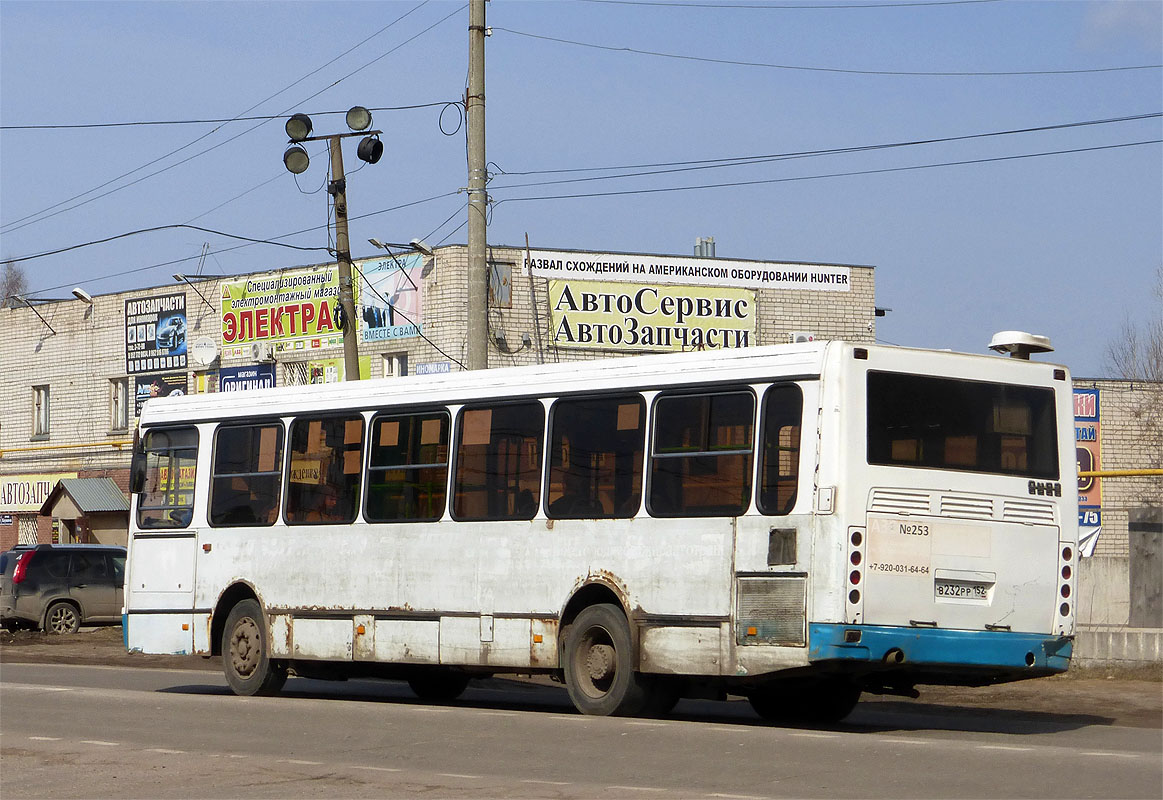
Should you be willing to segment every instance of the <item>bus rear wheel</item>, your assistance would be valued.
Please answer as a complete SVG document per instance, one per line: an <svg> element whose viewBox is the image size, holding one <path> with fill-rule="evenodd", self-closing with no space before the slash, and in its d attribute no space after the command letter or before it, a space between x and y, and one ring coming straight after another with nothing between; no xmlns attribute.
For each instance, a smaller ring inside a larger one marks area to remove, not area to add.
<svg viewBox="0 0 1163 800"><path fill-rule="evenodd" d="M232 608L225 624L221 649L225 676L232 691L241 696L266 696L278 694L287 680L287 669L285 663L272 661L270 657L265 615L256 600L247 599L240 602Z"/></svg>
<svg viewBox="0 0 1163 800"><path fill-rule="evenodd" d="M858 702L861 694L861 686L848 680L830 678L807 684L795 683L767 685L752 691L749 700L754 710L764 719L797 723L830 724L838 722L850 714Z"/></svg>
<svg viewBox="0 0 1163 800"><path fill-rule="evenodd" d="M647 709L652 697L650 680L632 669L632 643L628 623L620 608L609 604L600 604L587 607L581 611L566 633L563 657L565 682L572 702L581 713L589 715L636 715Z"/></svg>

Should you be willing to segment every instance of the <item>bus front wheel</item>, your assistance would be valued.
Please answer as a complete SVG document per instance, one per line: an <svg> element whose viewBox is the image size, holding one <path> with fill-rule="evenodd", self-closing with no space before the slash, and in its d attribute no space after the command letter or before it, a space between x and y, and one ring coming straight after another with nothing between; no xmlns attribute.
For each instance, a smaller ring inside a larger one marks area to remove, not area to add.
<svg viewBox="0 0 1163 800"><path fill-rule="evenodd" d="M607 603L584 608L567 630L564 644L563 665L566 685L572 702L581 713L589 715L634 715L646 710L651 698L649 680L632 669L632 643L628 623L620 608Z"/></svg>
<svg viewBox="0 0 1163 800"><path fill-rule="evenodd" d="M225 675L231 689L237 696L276 695L282 688L287 678L286 664L270 660L265 615L256 600L247 599L240 602L233 607L226 620L221 648Z"/></svg>

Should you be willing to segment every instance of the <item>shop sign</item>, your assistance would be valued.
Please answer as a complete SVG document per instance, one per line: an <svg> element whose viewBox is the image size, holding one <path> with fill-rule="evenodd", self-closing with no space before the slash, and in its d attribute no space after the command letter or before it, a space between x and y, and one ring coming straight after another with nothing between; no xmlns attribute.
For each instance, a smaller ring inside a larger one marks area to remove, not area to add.
<svg viewBox="0 0 1163 800"><path fill-rule="evenodd" d="M440 361L436 362L429 362L421 363L416 366L415 375L447 374L451 372L451 362L447 361Z"/></svg>
<svg viewBox="0 0 1163 800"><path fill-rule="evenodd" d="M242 367L222 368L219 372L219 391L226 392L268 388L273 388L276 384L275 364L263 364Z"/></svg>
<svg viewBox="0 0 1163 800"><path fill-rule="evenodd" d="M1076 445L1076 457L1078 472L1101 470L1100 391L1095 389L1075 389L1073 393ZM1092 477L1079 477L1078 482L1078 492L1080 540L1079 553L1084 556L1092 556L1101 530L1101 498L1102 480Z"/></svg>
<svg viewBox="0 0 1163 800"><path fill-rule="evenodd" d="M676 256L655 256L534 250L523 255L523 267L526 273L543 278L632 282L671 285L695 285L770 289L851 292L850 268L843 266L774 262L742 261Z"/></svg>
<svg viewBox="0 0 1163 800"><path fill-rule="evenodd" d="M77 472L68 473L0 475L0 512L7 514L38 512L59 480L65 478L77 478Z"/></svg>
<svg viewBox="0 0 1163 800"><path fill-rule="evenodd" d="M162 375L141 379L135 379L135 416L140 417L142 409L145 403L152 398L184 395L188 393L188 381L186 373L178 373L169 375Z"/></svg>
<svg viewBox="0 0 1163 800"><path fill-rule="evenodd" d="M338 265L330 265L319 268L293 270L221 283L222 343L224 357L250 357L252 343L261 342L273 344L274 351L315 349L342 344L342 333L340 326ZM355 281L353 290L357 307L359 296L359 282Z"/></svg>
<svg viewBox="0 0 1163 800"><path fill-rule="evenodd" d="M359 308L361 335L360 342L373 342L420 336L423 324L422 291L422 276L423 258L419 253L390 259L366 260L358 265L362 302Z"/></svg>
<svg viewBox="0 0 1163 800"><path fill-rule="evenodd" d="M709 350L746 347L756 344L756 296L754 291L740 289L554 280L549 282L551 342L558 347L607 350L660 351Z"/></svg>
<svg viewBox="0 0 1163 800"><path fill-rule="evenodd" d="M125 300L125 340L126 368L128 375L169 371L187 368L187 340L186 297L184 293L134 298Z"/></svg>
<svg viewBox="0 0 1163 800"><path fill-rule="evenodd" d="M313 360L307 362L307 384L319 384L340 382L346 380L345 367L345 357ZM359 366L360 380L370 380L370 356L359 356Z"/></svg>

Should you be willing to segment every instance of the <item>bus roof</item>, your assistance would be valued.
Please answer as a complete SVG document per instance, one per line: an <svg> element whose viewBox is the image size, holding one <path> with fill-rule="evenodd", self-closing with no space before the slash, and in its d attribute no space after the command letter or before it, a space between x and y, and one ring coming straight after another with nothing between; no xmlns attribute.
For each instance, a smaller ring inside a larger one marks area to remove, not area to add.
<svg viewBox="0 0 1163 800"><path fill-rule="evenodd" d="M237 417L280 416L310 411L404 405L413 406L465 402L487 398L524 397L567 394L579 391L615 391L643 385L661 388L755 379L758 366L767 378L816 378L821 374L828 351L850 350L857 347L871 351L905 351L911 348L836 341L812 342L723 350L658 354L500 368L365 381L260 389L230 393L229 405L223 403L223 393L151 399L141 413L141 426ZM1046 362L1024 362L992 356L913 350L918 353L957 359L985 359L998 363L1035 365L1044 368Z"/></svg>

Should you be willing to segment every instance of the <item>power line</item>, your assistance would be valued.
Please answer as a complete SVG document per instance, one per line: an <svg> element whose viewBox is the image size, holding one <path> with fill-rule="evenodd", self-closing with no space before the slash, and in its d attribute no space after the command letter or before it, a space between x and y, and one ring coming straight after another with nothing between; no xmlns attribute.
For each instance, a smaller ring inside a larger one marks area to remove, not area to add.
<svg viewBox="0 0 1163 800"><path fill-rule="evenodd" d="M931 77L979 77L1024 76L1078 74L1098 73L1163 68L1161 64L1058 70L998 71L909 71L867 70L768 63L714 58L591 43L525 32L493 25L493 30L530 38L606 51L628 53L680 60L738 66L746 66L786 70L865 75Z"/></svg>
<svg viewBox="0 0 1163 800"><path fill-rule="evenodd" d="M878 144L761 155L600 167L574 168L512 172L501 170L499 174L508 175L567 174L582 172L614 170L650 170L602 176L518 184L494 185L493 188L504 189L623 178L769 163L775 161L881 150L1019 134L1128 122L1163 117L1163 111L1144 114L980 133Z"/></svg>
<svg viewBox="0 0 1163 800"><path fill-rule="evenodd" d="M77 208L158 175L208 153L255 130L270 120L265 120L223 141L182 160L103 193L49 214L44 213L79 199L181 152L218 131L218 127L196 138L187 144L93 188L8 224L3 231L8 233ZM423 1L359 43L275 93L253 105L242 113L247 113L324 69L398 23L432 0ZM463 10L463 6L371 61L335 81L327 87L292 105L297 105L308 102L339 83L401 48ZM291 110L289 106L282 114Z"/></svg>
<svg viewBox="0 0 1163 800"><path fill-rule="evenodd" d="M210 233L253 243L268 244L292 249L308 251L321 250L328 251L330 248L297 246L272 240L258 239L188 224L170 224L135 230L112 236L26 256L4 258L5 263L19 263L72 251L83 248L147 233L173 229L191 229L206 233Z"/></svg>
<svg viewBox="0 0 1163 800"><path fill-rule="evenodd" d="M202 253L198 255L184 257L104 275L89 277L89 281L99 281L112 279L188 262L202 257ZM315 226L265 239L253 239L241 244L206 252L206 256L215 256L260 243L279 244L278 240L318 231L325 226ZM349 217L349 221L391 212L459 194L459 191L451 191L429 197L353 217ZM31 294L49 292L75 285L75 280L69 283L32 290ZM302 248L316 250L325 248Z"/></svg>
<svg viewBox="0 0 1163 800"><path fill-rule="evenodd" d="M153 126L191 125L198 124L217 124L246 121L266 121L286 118L281 114L269 115L241 116L228 118L175 120L156 120L98 123L21 125L0 125L0 131L33 130L57 130L88 129ZM368 108L368 110L378 112L383 111L388 112L403 111L456 105L458 101L441 101L435 102L397 106ZM310 112L310 116L317 117L346 114L346 110L336 111Z"/></svg>
<svg viewBox="0 0 1163 800"><path fill-rule="evenodd" d="M1039 157L1109 150L1153 144L1163 143L1163 138L1110 145L1087 147L1053 151L928 164L824 174L708 184L680 186L659 188L541 196L506 198L497 201L496 205L519 201L573 199L659 193L747 186L888 173L1016 160Z"/></svg>
<svg viewBox="0 0 1163 800"><path fill-rule="evenodd" d="M792 4L714 3L667 2L663 0L580 0L586 2L613 5L650 6L677 8L703 8L759 10L817 10L898 8L959 5L969 5L1000 2L1002 0L925 0L921 2L900 2L829 5L819 3L807 4Z"/></svg>

